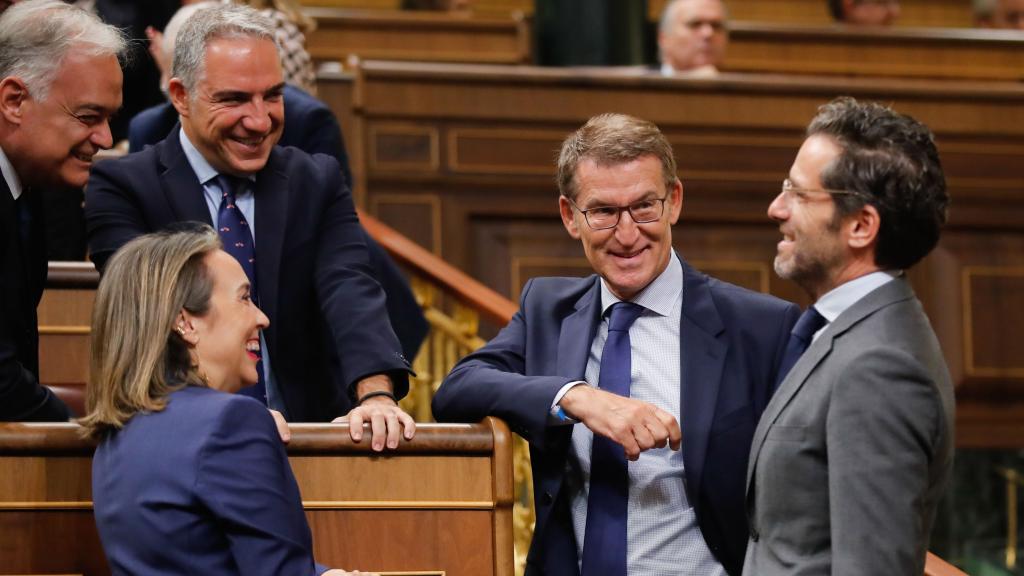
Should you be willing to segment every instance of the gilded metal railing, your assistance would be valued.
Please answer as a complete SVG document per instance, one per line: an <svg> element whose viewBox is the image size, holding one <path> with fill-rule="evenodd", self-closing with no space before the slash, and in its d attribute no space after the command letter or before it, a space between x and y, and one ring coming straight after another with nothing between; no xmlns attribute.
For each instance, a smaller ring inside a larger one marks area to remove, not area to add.
<svg viewBox="0 0 1024 576"><path fill-rule="evenodd" d="M1012 468L999 468L998 473L1005 479L1006 487L1007 532L1005 550L1005 565L1007 569L1013 571L1018 567L1018 537L1019 529L1018 506L1018 493L1020 486L1024 486L1024 474Z"/></svg>

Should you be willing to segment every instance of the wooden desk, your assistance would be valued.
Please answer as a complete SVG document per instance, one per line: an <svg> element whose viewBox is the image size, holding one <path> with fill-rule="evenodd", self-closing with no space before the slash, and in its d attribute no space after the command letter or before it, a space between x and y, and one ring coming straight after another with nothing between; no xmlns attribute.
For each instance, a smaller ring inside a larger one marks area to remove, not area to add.
<svg viewBox="0 0 1024 576"><path fill-rule="evenodd" d="M675 245L698 267L726 280L806 304L806 296L793 285L776 278L771 267L779 232L764 214L787 172L802 139L803 131L819 105L841 94L885 102L928 123L936 133L953 200L950 223L937 250L910 274L939 336L958 387L961 412L957 435L961 446L1024 446L1024 428L1011 424L1024 418L1024 341L1013 335L1024 319L1024 175L1018 167L1024 164L1024 87L1009 83L950 82L725 74L715 79L683 79L604 69L577 69L365 62L357 72L354 101L360 132L355 136L363 150L367 211L501 293L517 300L522 284L532 276L591 273L578 243L567 236L558 218L553 163L562 138L597 113L613 111L635 114L658 123L674 146L685 190L683 217L674 234ZM320 84L328 95L331 77L322 75Z"/></svg>
<svg viewBox="0 0 1024 576"><path fill-rule="evenodd" d="M351 55L367 58L395 60L513 64L528 63L531 58L531 39L529 22L520 12L501 17L473 17L430 12L418 12L355 10L310 7L303 11L317 21L317 29L307 35L307 49L316 61L333 60L343 62Z"/></svg>
<svg viewBox="0 0 1024 576"><path fill-rule="evenodd" d="M825 0L727 0L731 17L736 20L752 20L765 22L811 24L827 24L832 22ZM966 0L901 0L902 14L896 26L923 27L970 27L973 22L970 2ZM535 0L473 0L473 12L479 15L503 15L515 11L532 14ZM369 9L388 9L397 10L401 0L301 0L305 6ZM648 14L652 21L657 21L667 0L648 0Z"/></svg>
<svg viewBox="0 0 1024 576"><path fill-rule="evenodd" d="M749 72L921 78L945 78L953 80L984 79L1019 81L1024 79L1024 34L1015 31L929 28L897 28L881 30L842 28L830 25L809 25L775 24L752 21L735 21L730 24L731 34L723 70Z"/></svg>
<svg viewBox="0 0 1024 576"><path fill-rule="evenodd" d="M512 477L510 432L502 422L490 419L478 425L419 425L416 438L385 457L372 454L366 444L354 445L348 437L347 425L294 425L288 451L313 534L315 558L323 564L368 570L443 572L448 576L512 575ZM91 444L77 438L77 426L69 424L0 424L0 574L81 574L85 576L109 574L93 521L91 502Z"/></svg>

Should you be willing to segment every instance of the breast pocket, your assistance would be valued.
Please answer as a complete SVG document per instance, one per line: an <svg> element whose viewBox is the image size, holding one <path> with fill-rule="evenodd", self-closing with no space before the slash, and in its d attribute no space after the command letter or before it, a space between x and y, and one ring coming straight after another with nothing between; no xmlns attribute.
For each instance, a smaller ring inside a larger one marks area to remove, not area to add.
<svg viewBox="0 0 1024 576"><path fill-rule="evenodd" d="M803 442L806 436L806 426L776 425L770 428L765 439L770 441L793 442Z"/></svg>

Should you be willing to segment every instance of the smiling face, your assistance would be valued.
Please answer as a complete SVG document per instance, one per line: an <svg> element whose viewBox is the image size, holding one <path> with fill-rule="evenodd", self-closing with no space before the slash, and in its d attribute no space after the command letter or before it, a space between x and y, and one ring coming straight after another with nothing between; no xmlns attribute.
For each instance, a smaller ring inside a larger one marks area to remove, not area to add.
<svg viewBox="0 0 1024 576"><path fill-rule="evenodd" d="M204 70L193 89L189 92L179 79L171 79L169 89L173 104L179 113L186 135L207 160L218 172L241 176L254 174L263 168L273 147L280 138L284 121L283 93L284 83L277 48L271 40L246 37L213 39L206 48Z"/></svg>
<svg viewBox="0 0 1024 576"><path fill-rule="evenodd" d="M194 335L195 354L200 374L205 374L211 388L234 393L243 386L255 384L258 380L257 367L260 352L259 331L269 325L269 320L251 300L249 280L237 260L220 249L206 256L203 261L213 282L209 311L201 317L184 313Z"/></svg>
<svg viewBox="0 0 1024 576"><path fill-rule="evenodd" d="M671 227L678 219L682 202L682 186L677 179L670 190L666 190L661 162L654 155L647 155L626 163L607 166L599 165L591 159L584 159L578 164L575 174L576 206L583 210L604 206L624 207L642 200L653 200L667 197L661 218L652 222L637 225L625 209L620 214L618 223L613 229L593 230L579 211L564 196L560 198L560 210L564 225L572 237L581 240L587 258L594 270L604 278L612 292L622 300L630 300L666 269L672 252Z"/></svg>
<svg viewBox="0 0 1024 576"><path fill-rule="evenodd" d="M781 192L769 206L768 215L778 223L784 238L778 243L774 268L779 277L794 281L812 295L815 299L840 283L840 278L848 259L843 230L835 218L836 206L831 196L822 190L821 172L843 153L840 147L831 137L816 135L805 140L790 170L789 179L795 190Z"/></svg>
<svg viewBox="0 0 1024 576"><path fill-rule="evenodd" d="M725 9L720 0L681 0L676 5L671 6L667 28L659 31L658 41L663 61L677 71L687 71L709 66L719 66L724 58L728 38Z"/></svg>
<svg viewBox="0 0 1024 576"><path fill-rule="evenodd" d="M21 80L15 77L5 78L0 84L0 102L6 123L14 128L5 151L23 182L30 185L61 185L80 188L86 184L94 155L100 150L110 148L113 143L108 121L121 105L122 71L115 55L91 56L72 49L62 61L45 99L36 99Z"/></svg>

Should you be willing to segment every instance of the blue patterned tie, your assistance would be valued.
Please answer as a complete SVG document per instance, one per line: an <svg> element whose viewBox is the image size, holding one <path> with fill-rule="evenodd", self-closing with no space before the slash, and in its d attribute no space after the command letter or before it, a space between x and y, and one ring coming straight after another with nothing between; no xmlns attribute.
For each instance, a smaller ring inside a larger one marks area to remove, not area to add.
<svg viewBox="0 0 1024 576"><path fill-rule="evenodd" d="M828 322L812 305L802 314L793 328L779 369L775 387L777 389L810 344L815 333Z"/></svg>
<svg viewBox="0 0 1024 576"><path fill-rule="evenodd" d="M250 292L253 302L258 305L255 246L252 233L243 213L236 205L236 195L244 191L249 180L226 175L219 175L217 180L222 192L221 202L219 207L217 227L225 250L239 262L250 282ZM265 404L267 403L262 360L257 363L258 381L256 385L243 388L239 393L251 396Z"/></svg>
<svg viewBox="0 0 1024 576"><path fill-rule="evenodd" d="M620 444L594 434L591 459L591 469L581 576L626 576L627 568L628 470L624 450ZM628 398L630 394L631 372L631 350L628 330L645 308L634 303L618 302L610 308L608 336L603 349L600 366L599 388Z"/></svg>

